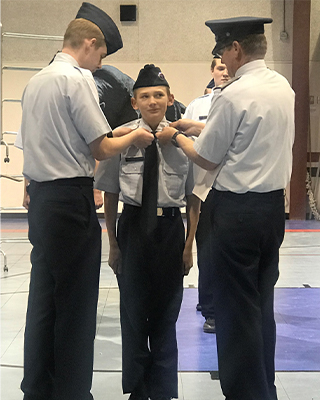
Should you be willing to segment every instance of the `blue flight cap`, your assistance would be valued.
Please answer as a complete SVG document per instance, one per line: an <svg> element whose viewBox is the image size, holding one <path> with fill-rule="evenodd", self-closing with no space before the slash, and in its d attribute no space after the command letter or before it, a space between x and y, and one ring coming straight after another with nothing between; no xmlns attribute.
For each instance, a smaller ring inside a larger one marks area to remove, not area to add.
<svg viewBox="0 0 320 400"><path fill-rule="evenodd" d="M252 34L264 34L264 24L271 23L274 21L270 18L264 18L244 16L245 17L237 17L225 19L215 20L211 20L204 22L211 30L215 35L216 45L213 50L211 54L219 54L222 49L230 45L234 41L239 41Z"/></svg>
<svg viewBox="0 0 320 400"><path fill-rule="evenodd" d="M209 83L207 84L206 88L211 89L215 87L215 83L214 79L211 79Z"/></svg>
<svg viewBox="0 0 320 400"><path fill-rule="evenodd" d="M114 53L123 47L123 42L119 30L114 22L104 11L92 4L87 2L83 2L76 16L76 19L82 18L90 21L99 27L102 32L104 36L107 48L107 56Z"/></svg>
<svg viewBox="0 0 320 400"><path fill-rule="evenodd" d="M143 87L164 86L170 87L159 67L157 67L153 64L146 64L143 69L140 70L138 77L133 87L133 90Z"/></svg>

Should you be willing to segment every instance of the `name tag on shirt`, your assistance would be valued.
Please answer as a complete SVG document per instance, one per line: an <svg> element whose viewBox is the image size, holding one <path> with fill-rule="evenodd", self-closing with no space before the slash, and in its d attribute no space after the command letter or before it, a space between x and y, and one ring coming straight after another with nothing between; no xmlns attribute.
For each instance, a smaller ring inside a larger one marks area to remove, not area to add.
<svg viewBox="0 0 320 400"><path fill-rule="evenodd" d="M144 157L125 157L125 161L128 162L133 162L144 161Z"/></svg>

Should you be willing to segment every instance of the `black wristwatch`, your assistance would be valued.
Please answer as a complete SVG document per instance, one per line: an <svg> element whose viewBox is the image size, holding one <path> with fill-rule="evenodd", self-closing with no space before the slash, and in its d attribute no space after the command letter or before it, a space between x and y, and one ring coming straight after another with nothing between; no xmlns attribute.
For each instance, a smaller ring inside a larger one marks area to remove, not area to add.
<svg viewBox="0 0 320 400"><path fill-rule="evenodd" d="M184 134L182 131L176 131L173 135L171 139L171 143L176 147L178 148L180 147L176 139L179 134L185 135Z"/></svg>

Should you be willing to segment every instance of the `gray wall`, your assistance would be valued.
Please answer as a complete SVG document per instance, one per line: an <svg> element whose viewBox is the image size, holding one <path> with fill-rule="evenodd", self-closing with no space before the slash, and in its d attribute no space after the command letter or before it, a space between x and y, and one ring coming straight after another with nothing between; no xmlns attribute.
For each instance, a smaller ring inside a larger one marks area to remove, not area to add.
<svg viewBox="0 0 320 400"><path fill-rule="evenodd" d="M175 97L187 105L193 99L203 93L204 88L211 78L210 74L211 52L214 45L214 36L204 24L206 20L246 15L273 17L274 23L266 26L268 49L266 59L267 65L281 73L291 82L292 33L293 2L289 0L243 0L237 1L221 0L90 0L94 4L103 9L113 18L120 30L125 48L107 58L104 63L114 65L135 79L140 68L146 63L154 63L160 66L169 82ZM1 0L2 32L63 36L67 25L75 16L82 2L73 0ZM61 47L62 41L33 40L2 37L2 67L19 66L27 67L31 66L44 67ZM320 0L312 0L310 56L310 95L314 96L315 101L311 108L311 147L313 151L320 151L319 129L320 119L320 41L319 37L320 23ZM30 78L36 72L11 71L4 68L2 72L2 98L20 98L24 87ZM21 185L14 182L2 180L1 206L17 206L21 205L22 191ZM19 104L3 103L3 114L2 131L17 131L20 125L21 111ZM20 174L22 167L22 152L11 147L10 163L3 164L4 148L1 145L1 173ZM137 22L120 23L120 4L137 4ZM288 34L288 40L280 41L280 34L285 28ZM13 141L12 137L8 137L6 141ZM304 70L300 77L304 78Z"/></svg>
<svg viewBox="0 0 320 400"><path fill-rule="evenodd" d="M291 58L292 8L292 2L287 0L285 24L289 35L289 40L284 42L280 41L280 33L283 29L284 9L283 1L253 0L228 1L214 0L140 0L129 2L137 5L138 13L137 22L120 23L119 16L119 5L127 2L116 0L96 0L92 2L106 11L115 21L119 27L124 41L124 48L116 54L110 57L108 62L128 61L133 62L144 62L148 60L156 60L160 62L202 62L209 61L214 42L214 37L209 29L204 24L205 20L243 15L268 16L274 19L272 26L266 28L266 32L269 43L269 49L267 59L279 62L290 62ZM63 35L68 22L75 17L82 1L66 0L2 0L2 16L3 32L15 32L50 35ZM4 39L3 54L3 63L38 62L47 62L59 47L59 43L37 42L25 40L8 39ZM318 37L317 33L312 39L316 42Z"/></svg>

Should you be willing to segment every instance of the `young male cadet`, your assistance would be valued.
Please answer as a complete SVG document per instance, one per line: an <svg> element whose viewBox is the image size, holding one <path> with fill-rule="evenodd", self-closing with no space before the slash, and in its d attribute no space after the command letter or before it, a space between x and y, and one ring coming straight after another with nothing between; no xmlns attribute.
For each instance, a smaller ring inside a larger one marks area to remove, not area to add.
<svg viewBox="0 0 320 400"><path fill-rule="evenodd" d="M130 400L165 400L178 397L176 323L180 309L183 291L183 275L187 275L192 265L192 246L197 224L200 205L199 199L192 194L193 184L193 172L192 165L182 150L170 145L161 146L155 138L152 145L142 150L133 145L117 157L100 163L95 180L97 188L105 191L105 214L110 246L109 264L117 275L120 292L120 312L122 335L122 380L124 393L131 393ZM149 63L140 72L134 87L133 108L140 110L141 118L124 125L130 128L142 127L154 133L160 131L169 124L165 118L166 109L173 101L173 96L170 92L169 85L159 68ZM116 222L119 193L125 205L119 220L116 235ZM185 241L185 230L180 210L183 206L187 206L187 233Z"/></svg>
<svg viewBox="0 0 320 400"><path fill-rule="evenodd" d="M216 35L216 46L212 52L220 53L231 77L236 77L214 96L206 125L186 120L172 124L187 133L200 134L194 144L171 126L156 136L163 142L170 141L173 133L182 150L196 163L207 170L214 170L220 164L213 186L211 243L217 342L220 381L223 392L227 400L277 400L274 362L276 335L274 316L274 286L278 278L279 248L283 240L285 223L284 200L284 189L289 182L292 165L292 147L294 139L294 93L286 79L277 73L268 69L264 61L267 46L264 34L264 24L273 22L270 18L239 17L225 20L217 20L205 22Z"/></svg>
<svg viewBox="0 0 320 400"><path fill-rule="evenodd" d="M90 392L92 380L93 358L93 346L95 334L101 251L101 229L96 215L93 198L93 175L95 160L113 156L132 144L147 146L154 138L149 132L141 129L119 138L110 139L105 136L111 130L92 91L93 86L88 81L90 72L100 67L102 58L122 48L122 41L117 27L108 15L98 8L88 3L83 3L76 20L70 22L65 34L62 52L56 55L54 61L31 79L23 93L21 134L24 157L23 175L30 181L29 190L30 200L28 213L29 229L29 239L33 246L31 254L32 267L25 334L24 357L24 376L21 386L25 400L88 400L93 398Z"/></svg>
<svg viewBox="0 0 320 400"><path fill-rule="evenodd" d="M183 118L192 119L196 121L206 122L206 121L211 104L212 96L214 95L213 90L198 97L190 102L185 111ZM213 88L220 86L228 82L229 78L227 68L225 64L221 63L221 57L215 54L211 64L212 74L212 78L211 82L215 82Z"/></svg>
<svg viewBox="0 0 320 400"><path fill-rule="evenodd" d="M211 190L206 199L201 205L201 211L196 233L197 253L197 260L199 276L198 281L198 296L199 301L197 306L197 310L201 311L202 315L205 319L202 330L206 333L215 333L215 324L212 285L212 271L210 259L210 231L211 227L210 216L213 198L213 191ZM189 104L183 117L189 119L196 121L200 121L205 123L210 109L212 98L215 92L214 89L211 93L198 97ZM222 85L229 81L228 71L225 64L221 63L221 57L215 54L211 65L212 75L216 88ZM194 168L200 168L195 165Z"/></svg>

